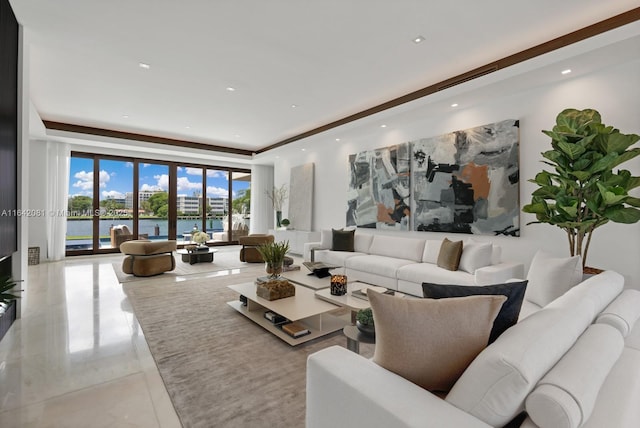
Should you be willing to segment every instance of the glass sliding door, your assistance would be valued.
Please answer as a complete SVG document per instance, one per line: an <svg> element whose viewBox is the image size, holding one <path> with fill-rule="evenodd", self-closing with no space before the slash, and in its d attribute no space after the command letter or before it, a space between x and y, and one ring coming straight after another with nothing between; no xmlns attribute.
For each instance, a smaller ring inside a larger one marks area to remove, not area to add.
<svg viewBox="0 0 640 428"><path fill-rule="evenodd" d="M242 230L246 233L248 233L250 225L250 205L251 191L250 187L251 179L251 174L248 172L242 172L232 171L232 209L234 217L242 224Z"/></svg>
<svg viewBox="0 0 640 428"><path fill-rule="evenodd" d="M160 240L164 240L168 239L169 221L169 166L165 164L149 163L138 163L138 185L137 200L134 194L131 194L126 201L127 208L134 212L134 219L137 214L137 232L140 239Z"/></svg>
<svg viewBox="0 0 640 428"><path fill-rule="evenodd" d="M73 156L70 159L70 172L67 220L66 245L67 251L80 251L93 249L93 224L92 220L93 206L94 174L94 162L93 158Z"/></svg>
<svg viewBox="0 0 640 428"><path fill-rule="evenodd" d="M219 243L229 242L232 236L227 232L234 227L230 224L229 211L229 190L228 171L213 169L207 169L206 178L206 195L209 208L207 214L207 228L211 233L213 241Z"/></svg>
<svg viewBox="0 0 640 428"><path fill-rule="evenodd" d="M99 168L100 172L99 183L99 238L100 248L118 248L122 242L134 239L133 230L133 211L131 207L127 208L127 195L133 194L133 162L127 161L104 159L99 159Z"/></svg>
<svg viewBox="0 0 640 428"><path fill-rule="evenodd" d="M203 197L203 169L194 167L182 166L178 166L177 169L176 202L175 202L177 217L176 229L178 242L187 243L193 243L193 232L205 230L204 217L204 213L206 202Z"/></svg>

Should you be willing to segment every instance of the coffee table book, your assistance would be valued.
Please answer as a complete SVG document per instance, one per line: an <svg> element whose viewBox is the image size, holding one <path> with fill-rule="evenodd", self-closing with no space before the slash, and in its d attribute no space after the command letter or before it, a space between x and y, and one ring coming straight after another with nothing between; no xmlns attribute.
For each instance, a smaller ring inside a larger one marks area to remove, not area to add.
<svg viewBox="0 0 640 428"><path fill-rule="evenodd" d="M298 322L293 322L282 325L282 330L291 336L297 338L311 333L307 327Z"/></svg>

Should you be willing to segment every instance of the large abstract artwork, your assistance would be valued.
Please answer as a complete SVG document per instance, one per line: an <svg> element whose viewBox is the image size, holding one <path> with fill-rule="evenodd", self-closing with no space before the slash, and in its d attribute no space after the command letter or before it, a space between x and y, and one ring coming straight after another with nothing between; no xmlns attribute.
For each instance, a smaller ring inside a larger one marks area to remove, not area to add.
<svg viewBox="0 0 640 428"><path fill-rule="evenodd" d="M412 207L413 230L519 236L519 120L506 120L499 122L413 142L411 146L412 154L411 170L414 203Z"/></svg>
<svg viewBox="0 0 640 428"><path fill-rule="evenodd" d="M350 169L350 178L346 225L351 226L384 229L409 230L410 210L410 163L411 153L409 143L397 145L350 155L349 161Z"/></svg>

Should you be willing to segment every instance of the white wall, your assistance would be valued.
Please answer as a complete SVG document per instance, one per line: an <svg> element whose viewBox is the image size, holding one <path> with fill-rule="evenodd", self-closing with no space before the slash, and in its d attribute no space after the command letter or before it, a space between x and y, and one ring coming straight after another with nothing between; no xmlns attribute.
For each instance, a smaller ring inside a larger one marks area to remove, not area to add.
<svg viewBox="0 0 640 428"><path fill-rule="evenodd" d="M348 156L353 153L464 129L505 119L520 119L520 190L521 206L529 202L531 193L536 186L526 181L542 169L540 152L550 148L550 140L540 130L553 128L556 114L566 108L594 108L600 112L604 123L615 126L625 133L640 133L640 59L631 62L580 76L566 78L545 86L539 86L517 93L496 92L488 100L466 107L462 104L459 109L404 106L399 114L383 118L369 118L360 125L343 130L338 130L312 137L273 152L279 157L275 163L275 183L288 183L290 167L313 161L316 166L316 179L313 230L345 226L346 196L349 179ZM594 233L588 258L588 265L617 271L626 276L627 285L640 289L640 223L632 225L607 224ZM535 252L540 248L563 257L568 254L568 246L565 235L560 229L547 225L525 225L535 217L521 212L521 237L476 237L481 240L491 240L502 245L504 258L525 263L527 268ZM621 165L635 176L640 176L640 157ZM400 234L425 236L425 232L394 232ZM380 123L387 122L388 128L380 129ZM446 235L430 233L432 238ZM455 238L466 238L470 235L460 235ZM632 194L640 196L637 188Z"/></svg>

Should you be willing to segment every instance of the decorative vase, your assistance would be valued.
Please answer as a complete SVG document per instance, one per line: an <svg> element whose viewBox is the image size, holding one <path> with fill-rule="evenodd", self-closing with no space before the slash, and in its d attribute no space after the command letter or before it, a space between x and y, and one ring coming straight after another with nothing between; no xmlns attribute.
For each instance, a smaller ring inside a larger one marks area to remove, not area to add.
<svg viewBox="0 0 640 428"><path fill-rule="evenodd" d="M269 263L271 262L266 262L265 267L266 271L272 279L273 278L279 278L283 270L283 261L279 261L281 262Z"/></svg>
<svg viewBox="0 0 640 428"><path fill-rule="evenodd" d="M375 329L374 325L364 324L360 323L360 321L356 321L356 325L359 331L366 335L371 337L375 336Z"/></svg>
<svg viewBox="0 0 640 428"><path fill-rule="evenodd" d="M332 275L330 282L330 294L333 295L339 296L347 294L347 275Z"/></svg>
<svg viewBox="0 0 640 428"><path fill-rule="evenodd" d="M282 211L276 211L276 223L278 228L279 228L283 225L281 225L282 215Z"/></svg>

